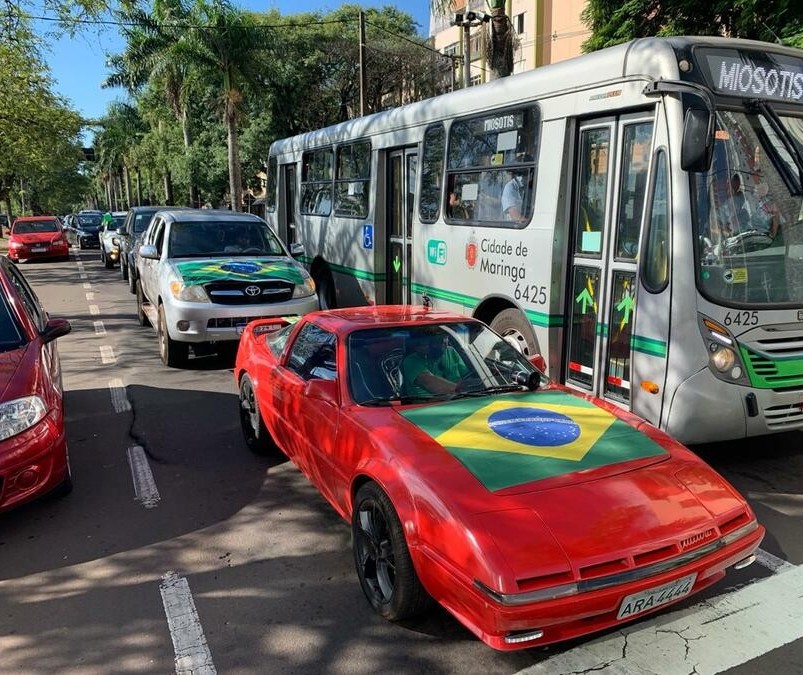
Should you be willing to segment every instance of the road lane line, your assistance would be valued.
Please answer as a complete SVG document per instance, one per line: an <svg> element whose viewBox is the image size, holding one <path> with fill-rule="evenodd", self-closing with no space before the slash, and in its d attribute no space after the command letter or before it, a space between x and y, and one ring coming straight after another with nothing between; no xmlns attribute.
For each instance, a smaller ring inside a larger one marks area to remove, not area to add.
<svg viewBox="0 0 803 675"><path fill-rule="evenodd" d="M163 575L160 590L175 653L175 667L177 675L216 675L216 671L195 604L193 600L187 580L172 570Z"/></svg>
<svg viewBox="0 0 803 675"><path fill-rule="evenodd" d="M126 389L122 380L118 378L115 378L109 381L109 386L111 397L113 407L116 413L120 413L130 411L132 408L126 394Z"/></svg>
<svg viewBox="0 0 803 675"><path fill-rule="evenodd" d="M116 356L113 349L112 345L101 345L99 349L103 365L116 364Z"/></svg>
<svg viewBox="0 0 803 675"><path fill-rule="evenodd" d="M160 496L157 488L146 456L144 450L141 446L132 446L128 448L128 458L135 490L135 500L140 501L145 508L155 508L160 500Z"/></svg>
<svg viewBox="0 0 803 675"><path fill-rule="evenodd" d="M756 552L756 562L776 573L784 572L795 567L793 564L759 548Z"/></svg>
<svg viewBox="0 0 803 675"><path fill-rule="evenodd" d="M714 675L752 660L803 637L803 575L803 566L790 566L791 568L731 592L704 601L687 609L648 618L643 622L552 657L522 671L516 675L551 675L555 673L593 672L597 675Z"/></svg>
<svg viewBox="0 0 803 675"><path fill-rule="evenodd" d="M91 290L91 284L87 282L86 282L84 283L83 284L83 288L86 290Z"/></svg>
<svg viewBox="0 0 803 675"><path fill-rule="evenodd" d="M83 279L88 279L88 275L86 273L82 272L79 275L80 278Z"/></svg>
<svg viewBox="0 0 803 675"><path fill-rule="evenodd" d="M94 301L94 292L89 292L87 293L86 294L86 298L88 302L90 302Z"/></svg>
<svg viewBox="0 0 803 675"><path fill-rule="evenodd" d="M94 321L93 324L96 335L105 335L106 331L105 327L102 321Z"/></svg>
<svg viewBox="0 0 803 675"><path fill-rule="evenodd" d="M95 316L100 314L99 306L92 304L89 307L90 314Z"/></svg>

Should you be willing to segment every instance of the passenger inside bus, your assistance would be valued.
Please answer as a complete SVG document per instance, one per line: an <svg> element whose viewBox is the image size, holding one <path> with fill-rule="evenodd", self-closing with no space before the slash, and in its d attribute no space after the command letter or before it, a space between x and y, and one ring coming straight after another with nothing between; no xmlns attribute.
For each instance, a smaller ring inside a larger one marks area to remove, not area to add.
<svg viewBox="0 0 803 675"><path fill-rule="evenodd" d="M514 222L524 222L526 218L523 207L526 190L525 182L526 178L526 172L520 171L511 171L511 177L505 185L503 189L501 201L502 214L504 220Z"/></svg>

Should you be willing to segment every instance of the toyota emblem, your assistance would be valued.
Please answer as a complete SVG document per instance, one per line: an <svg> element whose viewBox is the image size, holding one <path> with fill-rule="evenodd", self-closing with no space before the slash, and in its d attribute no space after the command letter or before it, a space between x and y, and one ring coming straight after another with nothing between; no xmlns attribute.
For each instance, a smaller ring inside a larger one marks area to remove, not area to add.
<svg viewBox="0 0 803 675"><path fill-rule="evenodd" d="M255 297L261 294L261 290L259 286L253 285L245 287L244 291L245 295L251 297Z"/></svg>

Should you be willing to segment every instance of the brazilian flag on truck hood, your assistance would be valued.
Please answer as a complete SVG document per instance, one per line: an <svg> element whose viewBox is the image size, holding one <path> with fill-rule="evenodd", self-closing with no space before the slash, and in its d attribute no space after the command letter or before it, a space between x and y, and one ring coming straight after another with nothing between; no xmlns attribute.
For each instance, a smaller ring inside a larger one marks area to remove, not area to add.
<svg viewBox="0 0 803 675"><path fill-rule="evenodd" d="M279 259L252 259L230 258L195 260L173 263L187 286L204 284L215 281L262 281L272 279L281 279L296 284L304 284L304 277L298 266L289 260Z"/></svg>
<svg viewBox="0 0 803 675"><path fill-rule="evenodd" d="M487 489L494 491L542 479L638 459L668 454L660 445L609 412L585 400L563 392L544 391L512 396L499 396L460 400L402 411L403 416L430 436L463 464Z"/></svg>

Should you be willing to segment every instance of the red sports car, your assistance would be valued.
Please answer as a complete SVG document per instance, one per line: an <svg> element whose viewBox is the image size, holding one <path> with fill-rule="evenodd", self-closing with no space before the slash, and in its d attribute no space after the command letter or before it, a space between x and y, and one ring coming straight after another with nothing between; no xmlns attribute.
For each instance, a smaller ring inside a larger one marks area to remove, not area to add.
<svg viewBox="0 0 803 675"><path fill-rule="evenodd" d="M43 259L54 259L67 260L69 256L69 245L61 225L56 217L52 216L18 217L11 227L8 245L8 257L16 263L22 260Z"/></svg>
<svg viewBox="0 0 803 675"><path fill-rule="evenodd" d="M664 607L721 580L728 568L750 564L765 532L746 501L716 472L688 449L637 417L603 401L547 382L533 363L480 321L419 307L366 307L311 313L289 325L277 319L251 321L241 339L235 370L245 442L256 452L280 447L352 526L354 559L361 586L374 610L389 620L403 620L425 611L433 598L489 646L502 650L539 646L609 628Z"/></svg>
<svg viewBox="0 0 803 675"><path fill-rule="evenodd" d="M46 493L65 494L72 488L66 441L60 366L55 339L68 333L71 329L68 321L49 317L19 270L4 258L0 258L0 511L5 511Z"/></svg>

